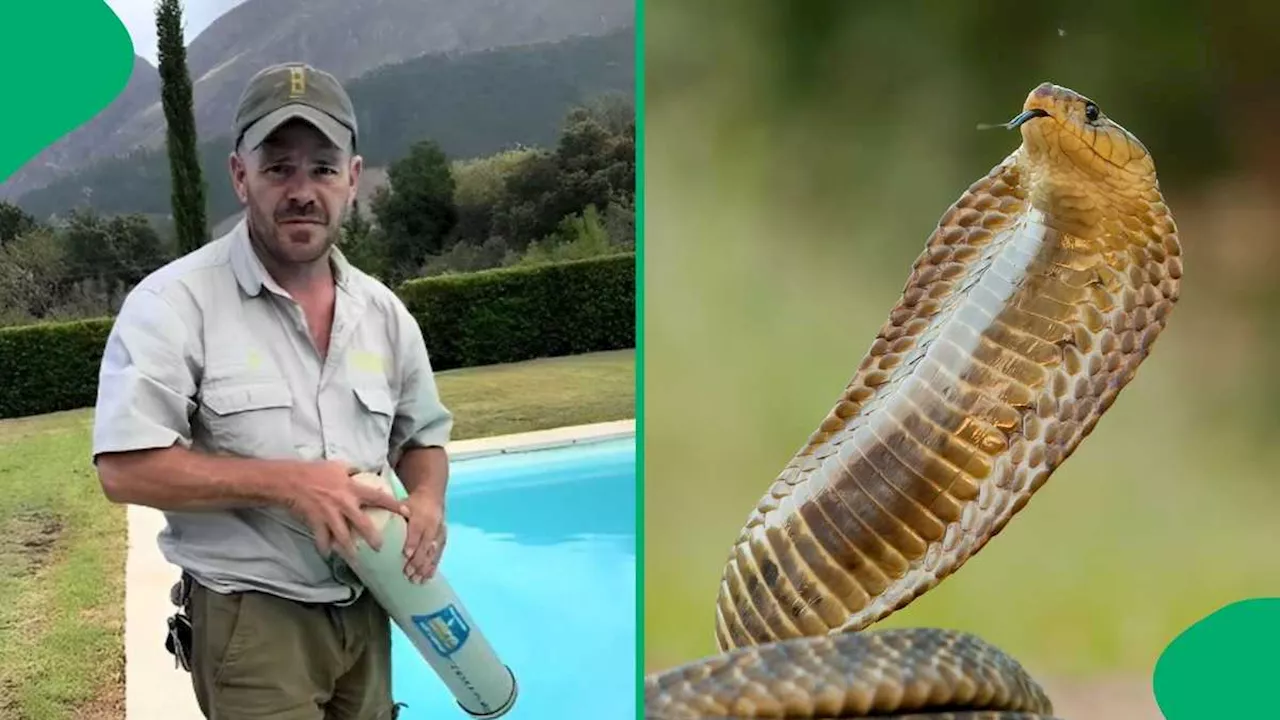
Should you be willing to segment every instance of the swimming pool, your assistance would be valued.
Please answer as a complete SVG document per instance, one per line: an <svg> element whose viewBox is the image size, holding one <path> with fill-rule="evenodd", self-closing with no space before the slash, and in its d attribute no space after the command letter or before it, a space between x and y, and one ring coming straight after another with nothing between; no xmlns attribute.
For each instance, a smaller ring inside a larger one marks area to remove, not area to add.
<svg viewBox="0 0 1280 720"><path fill-rule="evenodd" d="M455 460L451 464L447 505L449 538L440 568L497 654L514 671L520 692L515 706L505 717L511 720L633 718L636 706L635 559L635 443L632 436L556 448ZM444 720L469 718L403 632L393 624L393 692L397 702L405 703L400 720Z"/></svg>

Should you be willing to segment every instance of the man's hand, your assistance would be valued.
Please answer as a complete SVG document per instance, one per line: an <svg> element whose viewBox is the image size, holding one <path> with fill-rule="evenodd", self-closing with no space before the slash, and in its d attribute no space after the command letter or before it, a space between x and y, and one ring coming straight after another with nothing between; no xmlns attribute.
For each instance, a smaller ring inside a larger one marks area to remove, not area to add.
<svg viewBox="0 0 1280 720"><path fill-rule="evenodd" d="M334 548L350 559L355 555L355 543L352 529L375 550L381 549L382 539L364 513L364 507L379 507L409 518L409 514L405 505L387 491L363 485L351 477L352 472L344 462L328 461L307 466L291 484L285 503L290 510L304 520L313 533L320 552L327 557Z"/></svg>
<svg viewBox="0 0 1280 720"><path fill-rule="evenodd" d="M413 582L420 584L433 576L438 566L446 541L447 530L444 520L443 502L435 493L421 491L411 494L407 502L408 516L404 552L406 559L404 570L406 576Z"/></svg>

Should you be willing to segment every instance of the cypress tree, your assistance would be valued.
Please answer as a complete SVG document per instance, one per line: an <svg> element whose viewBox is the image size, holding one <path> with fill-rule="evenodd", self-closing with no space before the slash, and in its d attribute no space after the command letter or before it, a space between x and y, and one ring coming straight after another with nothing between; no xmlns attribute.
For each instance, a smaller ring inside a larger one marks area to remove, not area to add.
<svg viewBox="0 0 1280 720"><path fill-rule="evenodd" d="M156 7L157 41L162 102L167 124L167 146L171 175L171 204L179 254L184 254L198 248L207 241L205 189L197 151L198 140L193 109L193 90L187 66L182 24L182 0L159 0Z"/></svg>

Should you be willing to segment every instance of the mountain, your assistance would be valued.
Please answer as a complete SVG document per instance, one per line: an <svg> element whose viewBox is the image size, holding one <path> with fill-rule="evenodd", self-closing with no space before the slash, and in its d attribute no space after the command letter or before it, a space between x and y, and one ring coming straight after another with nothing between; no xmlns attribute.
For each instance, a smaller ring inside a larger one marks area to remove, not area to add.
<svg viewBox="0 0 1280 720"><path fill-rule="evenodd" d="M634 24L634 0L248 0L225 13L195 38L187 49L187 64L192 79L196 124L202 136L214 137L229 128L238 97L250 76L268 64L301 59L348 81L379 67L430 54L469 52L603 34ZM165 120L160 100L157 69L138 57L127 88L108 108L31 160L0 187L0 198L13 198L84 167L88 163L143 148L163 148Z"/></svg>
<svg viewBox="0 0 1280 720"><path fill-rule="evenodd" d="M26 190L43 186L56 178L73 172L91 162L111 155L128 146L127 127L130 121L151 104L158 102L160 82L158 70L142 57L135 56L132 72L124 90L105 108L92 118L35 156L0 185L0 199L12 198Z"/></svg>
<svg viewBox="0 0 1280 720"><path fill-rule="evenodd" d="M635 84L635 44L633 28L624 28L604 35L458 54L427 55L372 71L346 84L356 110L361 132L360 152L369 168L382 167L405 154L412 143L425 139L436 140L448 156L458 159L486 155L517 146L555 146L567 111L613 93L632 98ZM125 156L99 161L18 198L17 203L32 215L44 219L86 202L102 213L142 213L164 218L170 211L170 173L167 156L162 148L139 148ZM227 178L227 157L232 147L231 135L214 126L203 135L198 151L207 186L208 218L214 224L240 209Z"/></svg>

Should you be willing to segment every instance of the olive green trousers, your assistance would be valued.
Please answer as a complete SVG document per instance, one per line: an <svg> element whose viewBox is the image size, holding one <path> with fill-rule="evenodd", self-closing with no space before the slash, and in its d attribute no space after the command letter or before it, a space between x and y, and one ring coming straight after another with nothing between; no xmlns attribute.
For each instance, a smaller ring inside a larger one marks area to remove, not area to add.
<svg viewBox="0 0 1280 720"><path fill-rule="evenodd" d="M188 607L191 620L191 676L199 705L207 720L393 720L398 714L390 689L390 629L388 616L367 591L350 607L301 603L258 592L220 594L192 582Z"/></svg>

